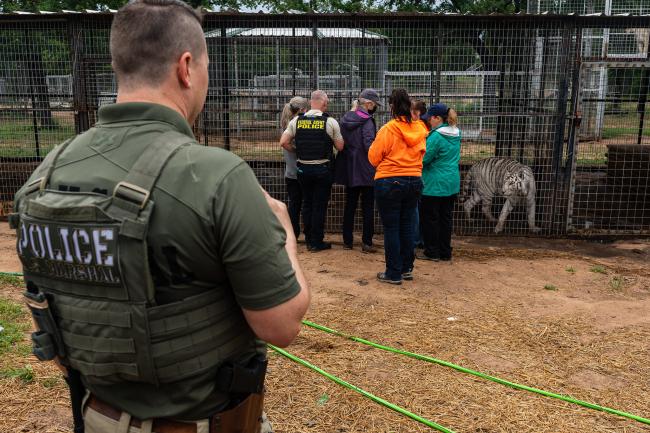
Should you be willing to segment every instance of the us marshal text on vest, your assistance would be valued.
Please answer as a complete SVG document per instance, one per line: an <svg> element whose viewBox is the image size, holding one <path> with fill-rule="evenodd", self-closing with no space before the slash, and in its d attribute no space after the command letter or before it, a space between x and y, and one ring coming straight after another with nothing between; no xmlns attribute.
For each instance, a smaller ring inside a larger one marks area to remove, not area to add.
<svg viewBox="0 0 650 433"><path fill-rule="evenodd" d="M115 228L98 226L78 227L51 224L39 222L21 221L20 230L20 236L17 246L18 253L21 257L26 268L32 272L49 275L53 277L76 281L110 284L120 284L119 274L115 268L116 260L115 254L116 250Z"/></svg>

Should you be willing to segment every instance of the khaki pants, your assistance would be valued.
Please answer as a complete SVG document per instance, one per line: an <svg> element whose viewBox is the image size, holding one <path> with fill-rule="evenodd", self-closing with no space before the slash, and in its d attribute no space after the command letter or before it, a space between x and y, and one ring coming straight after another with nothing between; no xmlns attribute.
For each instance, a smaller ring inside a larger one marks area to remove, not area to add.
<svg viewBox="0 0 650 433"><path fill-rule="evenodd" d="M115 420L100 413L91 408L86 406L84 409L84 415L85 433L158 433L152 430L152 425L151 420L142 422L141 428L129 427L131 416L126 413L122 413L122 417L119 421ZM262 413L261 426L261 433L273 433L272 427L265 413ZM205 418L204 420L196 421L197 433L209 433L209 421Z"/></svg>

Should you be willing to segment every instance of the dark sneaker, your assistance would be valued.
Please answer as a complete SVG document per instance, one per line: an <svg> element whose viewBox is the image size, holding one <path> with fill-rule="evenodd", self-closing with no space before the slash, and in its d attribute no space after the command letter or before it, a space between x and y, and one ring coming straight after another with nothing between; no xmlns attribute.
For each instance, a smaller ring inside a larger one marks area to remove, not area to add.
<svg viewBox="0 0 650 433"><path fill-rule="evenodd" d="M399 280L394 280L387 278L386 274L383 272L381 272L377 274L377 279L381 282L382 282L395 285L401 285L403 281Z"/></svg>
<svg viewBox="0 0 650 433"><path fill-rule="evenodd" d="M450 257L440 257L440 259L438 260L443 261L452 261L452 258Z"/></svg>
<svg viewBox="0 0 650 433"><path fill-rule="evenodd" d="M317 245L313 245L309 248L309 251L313 252L317 252L331 249L331 243L325 242L322 243Z"/></svg>
<svg viewBox="0 0 650 433"><path fill-rule="evenodd" d="M353 248L353 244L350 244L344 243L343 248L347 250L352 250Z"/></svg>
<svg viewBox="0 0 650 433"><path fill-rule="evenodd" d="M436 262L441 260L440 259L439 257L431 257L427 255L424 253L417 253L416 256L416 258L422 260L432 261Z"/></svg>
<svg viewBox="0 0 650 433"><path fill-rule="evenodd" d="M412 271L410 271L402 273L402 279L407 281L411 281L414 279Z"/></svg>
<svg viewBox="0 0 650 433"><path fill-rule="evenodd" d="M362 247L362 252L365 253L376 253L377 251L377 249L371 245L363 244Z"/></svg>

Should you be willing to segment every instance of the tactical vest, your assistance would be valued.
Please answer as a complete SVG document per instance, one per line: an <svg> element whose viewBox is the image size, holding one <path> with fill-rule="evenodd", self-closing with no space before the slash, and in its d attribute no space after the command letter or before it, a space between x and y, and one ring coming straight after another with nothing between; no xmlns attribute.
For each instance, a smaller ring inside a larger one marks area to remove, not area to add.
<svg viewBox="0 0 650 433"><path fill-rule="evenodd" d="M298 159L303 161L324 160L333 160L333 140L327 133L326 128L328 117L327 113L320 116L311 116L301 115L297 118L295 139L296 155Z"/></svg>
<svg viewBox="0 0 650 433"><path fill-rule="evenodd" d="M254 336L233 298L213 290L169 304L156 305L147 252L147 233L154 206L150 194L167 161L181 148L189 144L189 138L177 132L168 132L147 147L123 180L117 184L111 196L87 192L61 192L49 188L49 182L57 160L71 140L55 149L45 175L27 185L17 213L10 216L10 222L18 234L17 248L24 270L27 303L40 330L32 335L35 355L43 360L59 357L63 364L79 371L89 383L108 384L128 381L154 384L175 382L216 368L226 360L254 347Z"/></svg>

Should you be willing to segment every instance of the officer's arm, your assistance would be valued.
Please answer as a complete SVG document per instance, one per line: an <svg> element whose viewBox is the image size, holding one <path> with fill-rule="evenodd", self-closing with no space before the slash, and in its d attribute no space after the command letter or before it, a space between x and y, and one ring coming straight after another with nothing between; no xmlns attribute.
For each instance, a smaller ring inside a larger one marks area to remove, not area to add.
<svg viewBox="0 0 650 433"><path fill-rule="evenodd" d="M335 147L338 151L342 151L344 148L344 140L338 122L332 118L328 118L328 122L326 127L328 135L332 138Z"/></svg>
<svg viewBox="0 0 650 433"><path fill-rule="evenodd" d="M308 308L310 300L310 294L307 282L298 261L297 243L285 204L270 197L268 193L264 192L269 206L280 222L285 230L287 238L285 248L294 270L296 278L300 286L300 291L296 296L277 306L263 310L255 310L243 309L244 315L251 328L260 339L280 347L287 347L299 333L302 319Z"/></svg>
<svg viewBox="0 0 650 433"><path fill-rule="evenodd" d="M281 137L280 142L281 147L291 152L296 152L292 142L296 134L297 117L294 117L289 123L286 128Z"/></svg>
<svg viewBox="0 0 650 433"><path fill-rule="evenodd" d="M221 256L233 293L251 328L260 339L279 346L286 346L295 338L300 328L300 322L307 309L309 301L309 292L297 258L297 247L286 205L269 197L263 191L250 167L243 161L219 183L212 202L213 222Z"/></svg>
<svg viewBox="0 0 650 433"><path fill-rule="evenodd" d="M307 310L310 300L310 295L307 286L302 286L301 290L298 295L286 302L270 309L257 311L243 309L244 315L249 325L259 339L280 347L286 347L293 341L300 331L302 319Z"/></svg>
<svg viewBox="0 0 650 433"><path fill-rule="evenodd" d="M295 150L292 144L293 137L289 132L285 131L282 135L280 141L280 143L281 147L291 152L295 152Z"/></svg>

